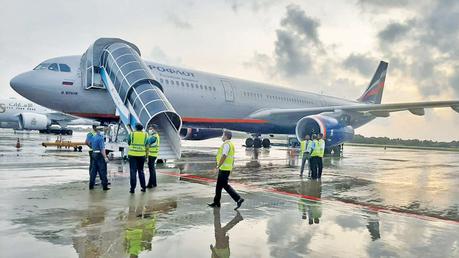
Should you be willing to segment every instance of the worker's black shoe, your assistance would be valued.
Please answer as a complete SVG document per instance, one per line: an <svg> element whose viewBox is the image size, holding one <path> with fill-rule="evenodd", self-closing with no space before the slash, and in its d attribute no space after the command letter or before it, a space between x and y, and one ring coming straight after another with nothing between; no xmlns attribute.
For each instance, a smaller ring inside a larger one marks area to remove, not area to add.
<svg viewBox="0 0 459 258"><path fill-rule="evenodd" d="M129 192L132 194L135 192L132 188Z"/></svg>
<svg viewBox="0 0 459 258"><path fill-rule="evenodd" d="M146 188L142 188L141 190L142 192L146 192Z"/></svg>
<svg viewBox="0 0 459 258"><path fill-rule="evenodd" d="M233 210L238 210L241 206L244 201L243 197L242 199L241 197L237 202L237 207Z"/></svg>
<svg viewBox="0 0 459 258"><path fill-rule="evenodd" d="M220 207L220 204L214 203L208 203L208 206L211 207Z"/></svg>
<svg viewBox="0 0 459 258"><path fill-rule="evenodd" d="M112 188L106 187L104 187L103 190L106 191L111 189Z"/></svg>
<svg viewBox="0 0 459 258"><path fill-rule="evenodd" d="M93 190L94 188L95 187L91 186L90 185L89 190Z"/></svg>

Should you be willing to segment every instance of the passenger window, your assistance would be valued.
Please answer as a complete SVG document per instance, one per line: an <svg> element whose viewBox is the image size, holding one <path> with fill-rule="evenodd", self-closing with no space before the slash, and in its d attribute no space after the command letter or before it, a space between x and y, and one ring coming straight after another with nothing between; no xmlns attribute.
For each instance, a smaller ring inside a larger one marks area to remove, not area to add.
<svg viewBox="0 0 459 258"><path fill-rule="evenodd" d="M71 72L71 70L69 66L65 64L59 64L59 68L61 72Z"/></svg>
<svg viewBox="0 0 459 258"><path fill-rule="evenodd" d="M184 82L181 82L181 86L185 87L183 86L185 86Z"/></svg>
<svg viewBox="0 0 459 258"><path fill-rule="evenodd" d="M165 80L166 84L169 84L169 81L167 79Z"/></svg>
<svg viewBox="0 0 459 258"><path fill-rule="evenodd" d="M164 83L164 80L161 78L160 77L160 82L163 83Z"/></svg>
<svg viewBox="0 0 459 258"><path fill-rule="evenodd" d="M178 81L176 81L176 85L179 86L180 86L180 82Z"/></svg>
<svg viewBox="0 0 459 258"><path fill-rule="evenodd" d="M172 79L171 81L171 85L174 85L174 81Z"/></svg>
<svg viewBox="0 0 459 258"><path fill-rule="evenodd" d="M57 63L52 63L52 64L48 66L48 70L57 71L58 71L58 67Z"/></svg>

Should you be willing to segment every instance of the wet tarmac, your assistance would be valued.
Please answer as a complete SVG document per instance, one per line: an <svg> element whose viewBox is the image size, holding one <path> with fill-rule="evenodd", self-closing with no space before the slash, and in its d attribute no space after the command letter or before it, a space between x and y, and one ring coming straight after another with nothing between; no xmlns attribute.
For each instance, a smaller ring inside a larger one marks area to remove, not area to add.
<svg viewBox="0 0 459 258"><path fill-rule="evenodd" d="M41 147L40 143L57 137L35 134L14 134L8 130L0 130L0 257L251 257L459 257L459 154L454 152L373 148L367 147L345 147L344 158L326 158L322 181L315 181L299 177L298 159L295 151L280 147L258 151L238 147L236 154L236 169L229 180L246 201L238 212L233 211L235 204L225 192L220 210L206 207L206 203L212 200L215 184L214 155L220 143L218 139L195 142L183 142L183 160L158 166L158 187L145 193L129 194L128 166L120 161L110 162L108 166L112 190L105 192L98 188L92 191L87 190L88 170L88 154L86 149L82 153ZM84 133L75 133L73 140L84 140ZM23 145L19 151L14 148L18 137ZM235 140L236 146L242 146L242 140Z"/></svg>

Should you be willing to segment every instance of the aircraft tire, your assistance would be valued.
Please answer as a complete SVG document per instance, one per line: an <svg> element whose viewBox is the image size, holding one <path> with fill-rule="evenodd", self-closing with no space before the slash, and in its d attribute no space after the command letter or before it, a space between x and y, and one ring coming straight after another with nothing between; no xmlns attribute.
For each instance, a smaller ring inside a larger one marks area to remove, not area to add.
<svg viewBox="0 0 459 258"><path fill-rule="evenodd" d="M251 138L247 138L245 141L245 146L251 148L249 147L253 147L254 143L254 140Z"/></svg>
<svg viewBox="0 0 459 258"><path fill-rule="evenodd" d="M270 148L270 144L271 144L269 139L265 138L262 140L262 144L263 148Z"/></svg>
<svg viewBox="0 0 459 258"><path fill-rule="evenodd" d="M253 147L256 148L261 148L262 146L262 140L259 138L255 138L254 140Z"/></svg>

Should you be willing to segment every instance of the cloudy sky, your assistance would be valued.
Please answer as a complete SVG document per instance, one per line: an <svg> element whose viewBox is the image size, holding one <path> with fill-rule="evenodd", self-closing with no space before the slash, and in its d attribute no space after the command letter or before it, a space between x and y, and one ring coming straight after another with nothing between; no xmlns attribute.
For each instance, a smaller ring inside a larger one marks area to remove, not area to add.
<svg viewBox="0 0 459 258"><path fill-rule="evenodd" d="M3 0L0 12L0 66L0 96L19 97L9 86L9 81L15 74L31 69L45 59L58 56L83 53L94 40L100 37L120 37L136 44L140 49L144 58L154 61L247 79L282 85L287 88L293 88L353 99L358 98L367 85L380 59L390 62L383 99L384 103L429 100L442 100L459 99L459 2L452 0L433 1L415 0L361 0L349 1L333 0L321 1L245 0L175 0L163 1L141 0L132 1L124 0L73 1L51 0L29 1L20 0L10 1ZM459 140L459 115L450 109L427 110L425 117L417 117L407 112L395 113L389 118L376 120L356 131L367 136L380 136L442 140Z"/></svg>

